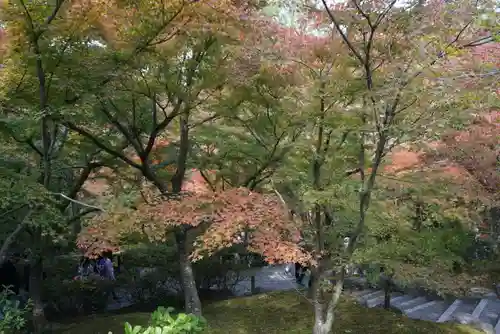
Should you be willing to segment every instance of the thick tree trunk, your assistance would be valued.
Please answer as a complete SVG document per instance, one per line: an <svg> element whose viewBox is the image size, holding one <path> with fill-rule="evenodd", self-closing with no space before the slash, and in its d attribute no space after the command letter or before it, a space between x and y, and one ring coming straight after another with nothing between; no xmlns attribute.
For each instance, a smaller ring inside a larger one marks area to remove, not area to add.
<svg viewBox="0 0 500 334"><path fill-rule="evenodd" d="M329 334L332 332L330 327L329 329L327 325L322 320L318 319L315 316L315 323L313 329L313 334Z"/></svg>
<svg viewBox="0 0 500 334"><path fill-rule="evenodd" d="M46 323L42 294L43 269L43 265L42 258L37 255L32 261L29 276L29 294L31 299L33 303L32 314L32 320L35 333L42 333Z"/></svg>
<svg viewBox="0 0 500 334"><path fill-rule="evenodd" d="M202 315L202 307L197 288L192 264L188 256L189 255L186 249L186 231L180 230L175 233L178 252L180 269L180 273L184 296L185 304L185 312L200 316Z"/></svg>

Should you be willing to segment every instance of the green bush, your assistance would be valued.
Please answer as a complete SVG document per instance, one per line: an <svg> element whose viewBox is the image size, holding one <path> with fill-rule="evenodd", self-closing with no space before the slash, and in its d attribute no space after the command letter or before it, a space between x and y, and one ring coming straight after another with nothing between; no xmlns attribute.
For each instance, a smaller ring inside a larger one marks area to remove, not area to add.
<svg viewBox="0 0 500 334"><path fill-rule="evenodd" d="M85 280L58 280L53 277L45 281L44 298L48 303L49 307L48 311L53 314L76 315L89 314L105 310L108 302L110 292L113 287L113 282L107 280L103 280L98 277Z"/></svg>
<svg viewBox="0 0 500 334"><path fill-rule="evenodd" d="M175 292L181 288L175 283L178 282L179 272L175 249L171 246L167 244L159 244L157 245L145 245L136 247L129 249L122 254L122 265L121 272L116 275L119 286L127 290L131 295L133 301L139 303L150 302L156 300L161 300L170 299ZM151 269L150 271L141 273L141 269Z"/></svg>
<svg viewBox="0 0 500 334"><path fill-rule="evenodd" d="M10 334L19 333L23 329L24 329L27 323L26 317L27 317L31 308L31 302L29 301L22 307L20 306L20 302L14 298L14 293L8 288L0 293L0 334Z"/></svg>
<svg viewBox="0 0 500 334"><path fill-rule="evenodd" d="M171 272L160 269L162 268L150 272L141 274L137 268L130 268L122 271L117 278L117 284L129 293L134 303L141 303L158 301L162 301L176 297L180 288L175 280L166 281L171 277Z"/></svg>
<svg viewBox="0 0 500 334"><path fill-rule="evenodd" d="M170 307L169 308L159 307L156 311L152 313L149 326L145 328L141 326L133 326L127 322L125 323L124 332L126 334L191 334L202 333L205 329L207 324L205 318L189 314L180 313L176 315L171 314L174 309Z"/></svg>
<svg viewBox="0 0 500 334"><path fill-rule="evenodd" d="M143 245L128 249L122 253L122 263L125 268L137 268L142 267L159 268L166 272L168 271L175 276L179 272L177 255L175 247L168 244L159 244L151 245Z"/></svg>

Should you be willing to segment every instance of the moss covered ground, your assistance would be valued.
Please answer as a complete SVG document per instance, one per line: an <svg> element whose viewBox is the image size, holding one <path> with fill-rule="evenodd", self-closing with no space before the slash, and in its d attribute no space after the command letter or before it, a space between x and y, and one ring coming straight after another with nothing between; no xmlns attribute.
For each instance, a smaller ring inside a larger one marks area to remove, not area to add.
<svg viewBox="0 0 500 334"><path fill-rule="evenodd" d="M210 303L204 307L204 314L209 324L208 334L248 334L253 333L260 334L287 333L294 334L311 333L313 316L311 304L297 292L274 292L247 297L237 298ZM437 333L442 334L479 334L479 332L466 326L454 324L440 324L410 319L382 309L368 309L357 304L346 297L341 302L336 313L334 333L371 334ZM55 332L59 334L107 334L111 331L115 334L123 334L123 323L128 321L133 325L146 325L151 313L133 311L121 313L97 315L74 320L71 324L57 325Z"/></svg>

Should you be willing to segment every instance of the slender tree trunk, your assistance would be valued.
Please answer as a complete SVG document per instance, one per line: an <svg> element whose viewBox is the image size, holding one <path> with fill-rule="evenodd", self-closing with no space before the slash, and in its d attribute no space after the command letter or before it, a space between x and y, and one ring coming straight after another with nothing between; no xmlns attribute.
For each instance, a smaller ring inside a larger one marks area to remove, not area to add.
<svg viewBox="0 0 500 334"><path fill-rule="evenodd" d="M184 293L185 303L185 312L194 314L198 316L202 316L202 307L198 292L192 264L189 258L187 243L187 232L190 227L181 226L175 233L176 242L178 251L180 270L180 274ZM179 153L177 161L177 170L171 180L173 194L178 194L182 192L182 185L184 180L190 146L188 120L189 122L189 106L186 106L185 110L180 116L180 138Z"/></svg>
<svg viewBox="0 0 500 334"><path fill-rule="evenodd" d="M32 314L32 319L34 330L36 334L42 333L44 328L46 324L46 321L42 296L43 267L42 257L38 255L35 255L31 262L31 266L29 276L29 294L31 299L33 303Z"/></svg>
<svg viewBox="0 0 500 334"><path fill-rule="evenodd" d="M12 233L4 240L0 249L0 266L5 261L6 257L6 255L11 245L12 244L23 229L25 224L21 223L20 223Z"/></svg>
<svg viewBox="0 0 500 334"><path fill-rule="evenodd" d="M185 304L185 309L186 313L190 313L198 316L202 316L202 308L196 284L196 282L192 264L188 256L189 255L186 249L186 230L178 230L175 234L180 267L180 273L183 289Z"/></svg>
<svg viewBox="0 0 500 334"><path fill-rule="evenodd" d="M390 301L391 297L391 282L390 277L384 275L384 309L390 309L391 305Z"/></svg>

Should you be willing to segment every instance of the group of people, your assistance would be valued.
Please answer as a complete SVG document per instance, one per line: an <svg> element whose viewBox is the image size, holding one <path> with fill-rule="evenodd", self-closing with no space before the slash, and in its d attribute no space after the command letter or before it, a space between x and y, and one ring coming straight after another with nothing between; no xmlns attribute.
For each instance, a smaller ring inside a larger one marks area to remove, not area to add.
<svg viewBox="0 0 500 334"><path fill-rule="evenodd" d="M16 253L0 260L0 291L3 291L7 288L16 295L29 292L30 270L30 265L28 259ZM88 258L82 258L77 269L78 273L75 279L85 279L94 275L98 276L102 278L114 281L115 279L115 271L113 265L111 252L105 252L96 260L91 260Z"/></svg>
<svg viewBox="0 0 500 334"><path fill-rule="evenodd" d="M79 264L77 271L77 276L73 279L82 280L94 277L98 277L102 279L111 281L115 281L115 272L112 260L112 251L105 251L95 260L92 260L86 257L82 257ZM115 301L119 300L118 296L112 286L110 286L108 292ZM119 259L118 261L118 269L119 267Z"/></svg>
<svg viewBox="0 0 500 334"><path fill-rule="evenodd" d="M106 251L101 254L95 261L83 256L78 267L77 272L78 273L75 279L85 279L92 276L97 275L102 278L114 281L115 279L115 272L112 260L112 252Z"/></svg>

